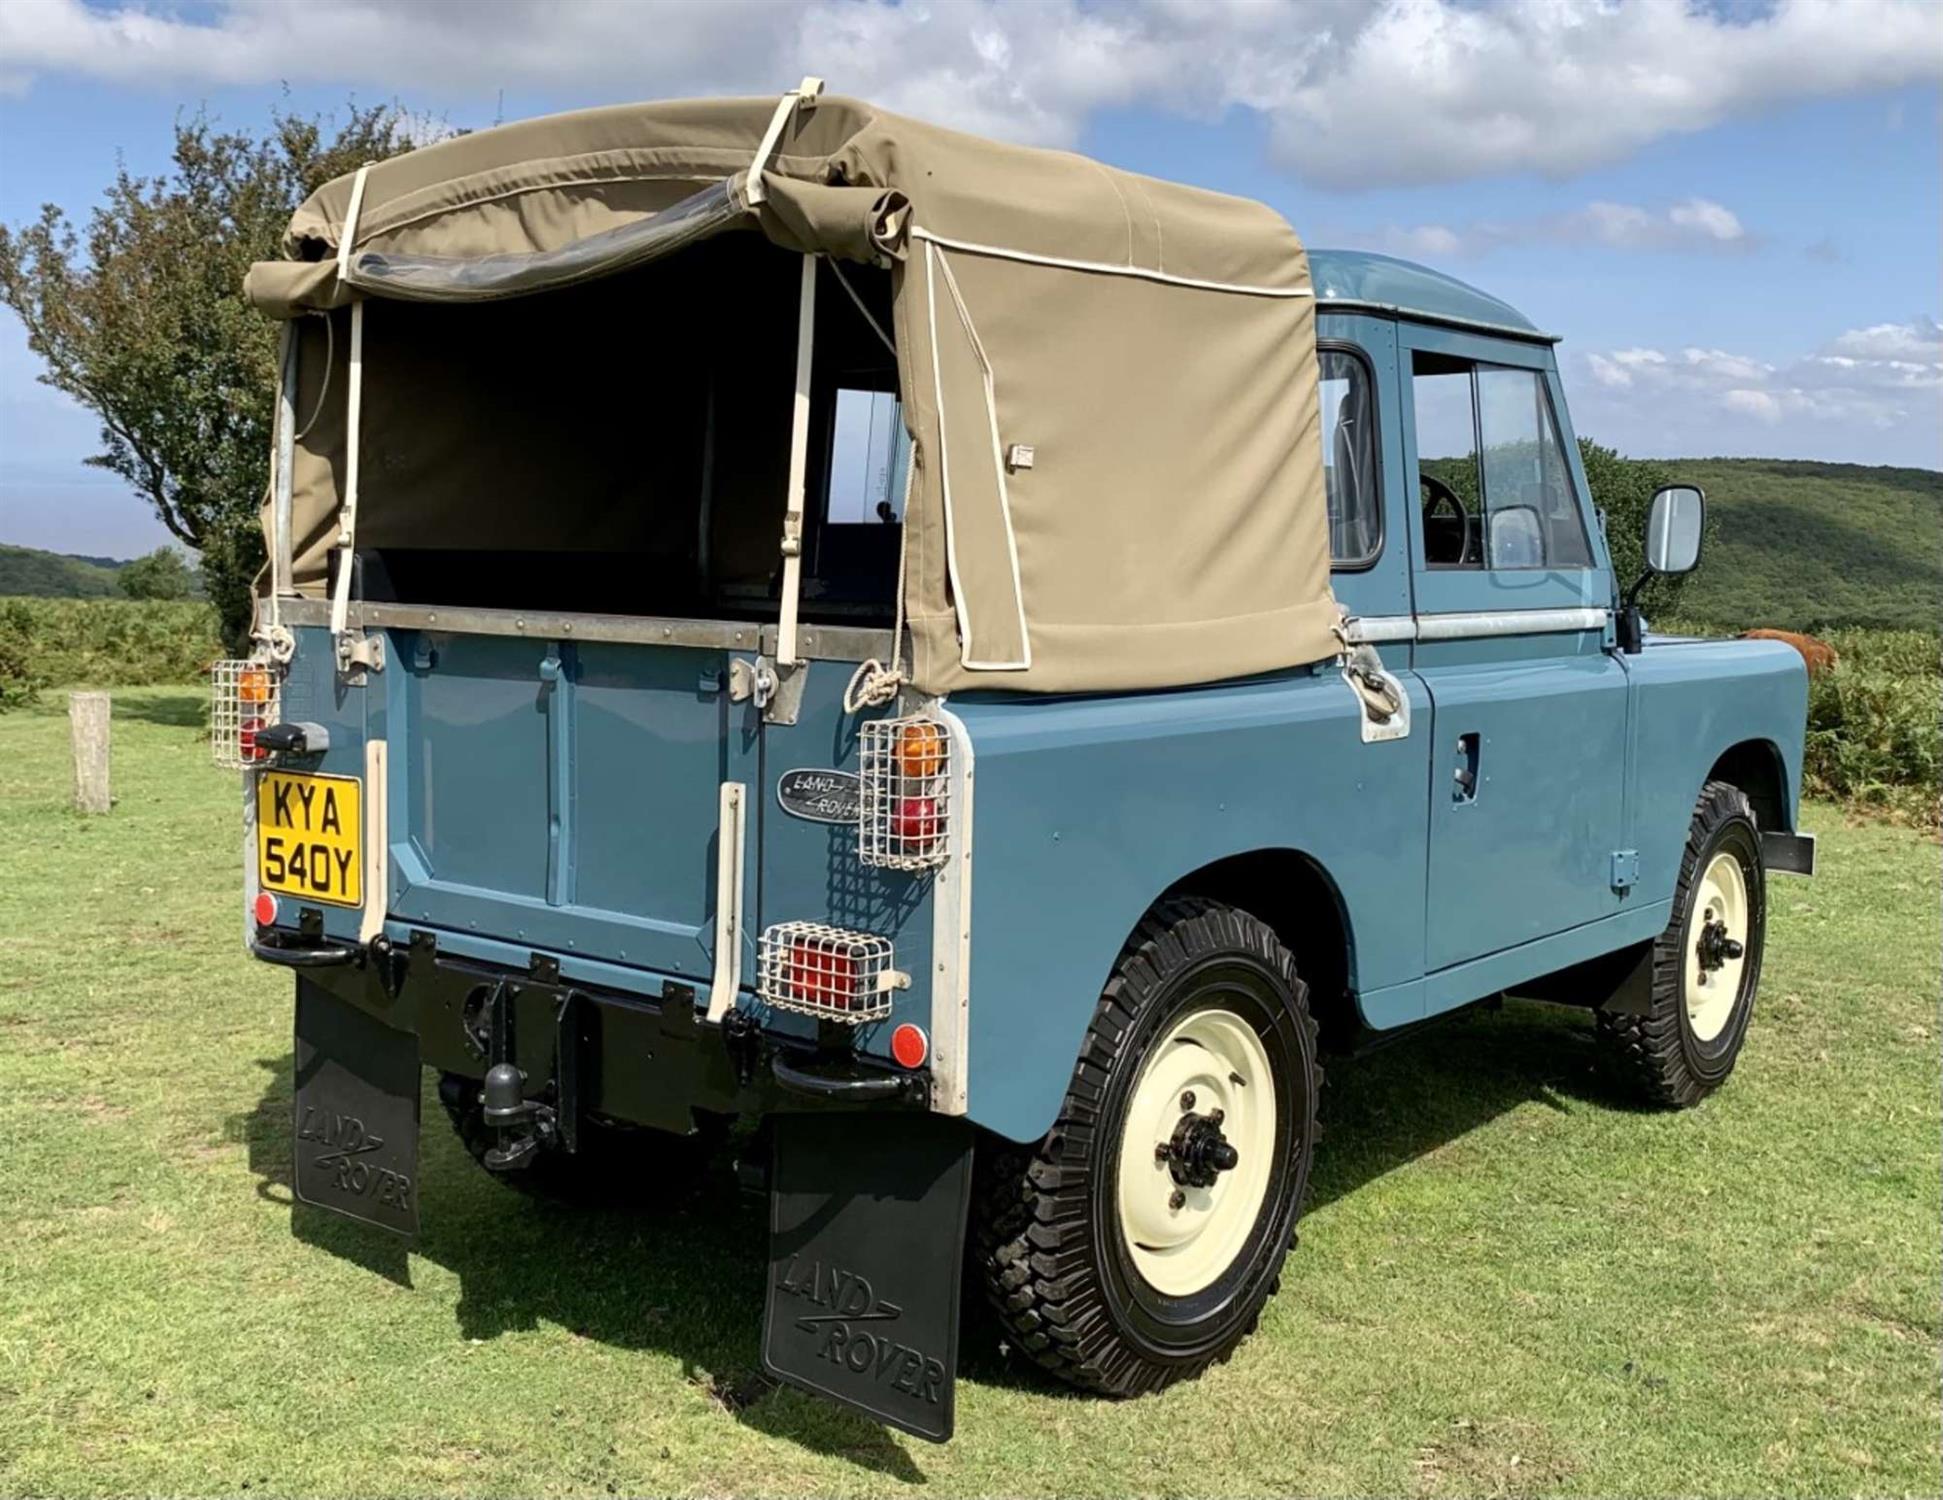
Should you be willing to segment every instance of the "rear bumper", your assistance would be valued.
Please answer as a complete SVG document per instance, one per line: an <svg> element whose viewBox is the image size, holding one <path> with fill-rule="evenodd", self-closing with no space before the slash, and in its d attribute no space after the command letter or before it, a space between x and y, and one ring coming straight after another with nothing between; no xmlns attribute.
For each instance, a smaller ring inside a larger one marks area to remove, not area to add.
<svg viewBox="0 0 1943 1500"><path fill-rule="evenodd" d="M1770 873L1792 874L1813 877L1816 866L1816 840L1813 834L1797 833L1763 832L1761 836L1762 857L1765 868Z"/></svg>
<svg viewBox="0 0 1943 1500"><path fill-rule="evenodd" d="M306 981L361 1009L386 1027L415 1036L421 1064L458 1077L482 1078L493 1050L494 996L499 993L507 1053L525 1075L527 1097L566 1105L578 1113L681 1133L693 1129L695 1112L751 1116L820 1108L928 1109L932 1098L929 1072L897 1069L854 1053L849 1027L829 1045L766 1033L752 1012L734 1010L720 1026L705 1021L707 998L684 981L663 980L658 998L561 979L554 964L539 954L525 971L440 953L430 935L419 931L407 947L381 943L354 948L328 939L309 944L292 934L260 935L251 948L259 959L301 971Z"/></svg>

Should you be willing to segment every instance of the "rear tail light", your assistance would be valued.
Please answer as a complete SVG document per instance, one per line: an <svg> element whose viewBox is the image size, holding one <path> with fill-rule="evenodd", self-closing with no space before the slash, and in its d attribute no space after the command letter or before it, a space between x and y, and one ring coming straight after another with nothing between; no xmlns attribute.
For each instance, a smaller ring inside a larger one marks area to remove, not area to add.
<svg viewBox="0 0 1943 1500"><path fill-rule="evenodd" d="M256 743L257 732L280 721L281 671L275 664L258 659L216 661L211 668L210 738L212 759L217 766L229 769L248 769L268 761L270 753Z"/></svg>
<svg viewBox="0 0 1943 1500"><path fill-rule="evenodd" d="M913 871L939 867L947 859L950 834L950 740L942 724L923 718L872 720L860 728L860 786L859 859L867 865Z"/></svg>
<svg viewBox="0 0 1943 1500"><path fill-rule="evenodd" d="M854 1024L878 1020L890 1014L893 992L908 986L909 978L893 967L893 944L884 937L807 922L791 922L774 925L762 932L758 945L758 992L763 1001L771 1006Z"/></svg>

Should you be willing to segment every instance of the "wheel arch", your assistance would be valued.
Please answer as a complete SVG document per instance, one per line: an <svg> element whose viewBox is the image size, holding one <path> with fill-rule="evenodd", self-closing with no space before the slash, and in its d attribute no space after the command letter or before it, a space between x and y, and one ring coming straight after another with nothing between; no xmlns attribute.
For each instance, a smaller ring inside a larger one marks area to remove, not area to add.
<svg viewBox="0 0 1943 1500"><path fill-rule="evenodd" d="M1703 782L1724 781L1738 788L1747 796L1755 811L1758 825L1762 830L1773 832L1792 832L1796 814L1790 794L1790 784L1781 750L1769 739L1748 739L1731 746L1716 759Z"/></svg>
<svg viewBox="0 0 1943 1500"><path fill-rule="evenodd" d="M1174 897L1193 895L1215 900L1247 912L1268 925L1295 956L1299 972L1309 988L1309 1003L1327 1048L1346 1042L1360 1029L1361 1019L1354 996L1356 967L1353 927L1338 884L1319 860L1300 850L1283 847L1268 847L1226 855L1179 878L1156 898L1155 905Z"/></svg>

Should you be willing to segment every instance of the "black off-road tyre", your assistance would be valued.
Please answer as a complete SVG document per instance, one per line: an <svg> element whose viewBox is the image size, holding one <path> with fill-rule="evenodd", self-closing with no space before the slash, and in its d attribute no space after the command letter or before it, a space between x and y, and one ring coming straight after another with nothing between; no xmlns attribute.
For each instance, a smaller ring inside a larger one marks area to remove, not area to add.
<svg viewBox="0 0 1943 1500"><path fill-rule="evenodd" d="M450 1073L440 1075L439 1096L457 1137L474 1162L500 1182L534 1199L578 1208L646 1211L676 1207L691 1196L728 1132L712 1119L693 1135L683 1137L659 1130L593 1119L581 1122L577 1152L542 1151L524 1168L502 1173L485 1167L485 1154L497 1143L494 1131L484 1123L479 1081Z"/></svg>
<svg viewBox="0 0 1943 1500"><path fill-rule="evenodd" d="M1196 1375L1229 1356L1256 1326L1262 1307L1276 1289L1306 1191L1317 1131L1317 1032L1293 958L1268 926L1245 912L1198 898L1180 898L1157 906L1130 939L1099 999L1057 1122L1036 1149L1001 1143L981 1154L970 1252L1005 1339L1049 1372L1083 1389L1115 1396L1135 1396ZM1118 1192L1121 1128L1150 1049L1197 1013L1225 1011L1245 1018L1262 1044L1277 1102L1269 1179L1246 1239L1225 1272L1195 1296L1167 1296L1141 1276L1124 1232Z"/></svg>
<svg viewBox="0 0 1943 1500"><path fill-rule="evenodd" d="M1669 924L1653 945L1649 1006L1643 1015L1603 1009L1596 1016L1596 1033L1607 1074L1643 1102L1659 1108L1690 1108L1722 1085L1733 1070L1744 1041L1758 987L1765 936L1765 878L1758 827L1752 805L1740 788L1715 780L1703 787L1686 841ZM1713 1036L1702 1035L1690 1008L1689 959L1702 941L1707 911L1702 893L1710 867L1723 855L1731 856L1740 869L1747 900L1744 929L1734 935L1744 948L1730 1011Z"/></svg>

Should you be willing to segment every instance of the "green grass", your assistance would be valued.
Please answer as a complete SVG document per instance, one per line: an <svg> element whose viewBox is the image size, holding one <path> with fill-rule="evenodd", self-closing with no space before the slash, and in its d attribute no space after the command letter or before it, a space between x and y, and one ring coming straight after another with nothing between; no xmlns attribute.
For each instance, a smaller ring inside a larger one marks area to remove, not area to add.
<svg viewBox="0 0 1943 1500"><path fill-rule="evenodd" d="M932 1493L1921 1494L1939 1493L1939 956L1938 847L1912 831L1811 810L1825 868L1817 882L1776 881L1765 990L1742 1067L1719 1096L1680 1117L1630 1111L1594 1079L1584 1016L1513 1003L1331 1071L1314 1205L1262 1332L1204 1380L1134 1404L1083 1399L1018 1368L973 1332L952 1446L915 1443L785 1390L737 1407L757 1358L763 1215L725 1184L666 1219L543 1210L486 1179L465 1160L428 1099L422 1165L424 1232L413 1248L290 1205L288 980L240 957L237 784L207 767L196 693L167 688L117 693L114 813L86 821L67 811L66 731L57 697L0 721L0 1490L10 1494L249 1493Z"/></svg>
<svg viewBox="0 0 1943 1500"><path fill-rule="evenodd" d="M1759 459L1664 460L1672 479L1704 486L1719 532L1674 608L1679 616L1733 629L1761 626L1818 632L1845 626L1934 631L1943 612L1943 473L1925 470Z"/></svg>

